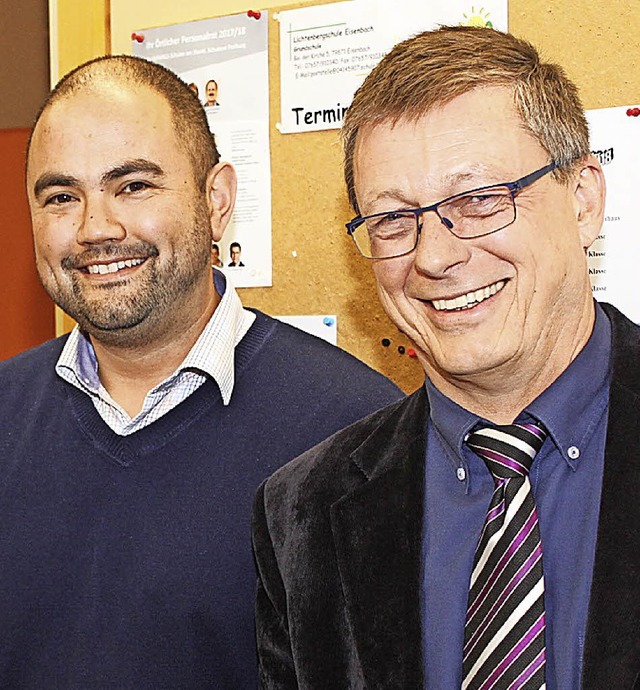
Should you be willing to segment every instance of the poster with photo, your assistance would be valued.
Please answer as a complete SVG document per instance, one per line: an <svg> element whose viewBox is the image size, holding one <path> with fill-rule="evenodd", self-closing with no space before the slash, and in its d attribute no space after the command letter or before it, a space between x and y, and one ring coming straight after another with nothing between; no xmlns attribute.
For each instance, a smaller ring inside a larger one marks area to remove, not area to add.
<svg viewBox="0 0 640 690"><path fill-rule="evenodd" d="M218 246L219 266L237 287L271 286L272 282L271 189L269 138L269 99L267 37L268 13L262 12L258 18L240 14L138 31L144 40L133 42L134 54L159 63L177 73L198 96L204 107L222 159L232 163L238 175L238 190L235 209L230 224Z"/></svg>

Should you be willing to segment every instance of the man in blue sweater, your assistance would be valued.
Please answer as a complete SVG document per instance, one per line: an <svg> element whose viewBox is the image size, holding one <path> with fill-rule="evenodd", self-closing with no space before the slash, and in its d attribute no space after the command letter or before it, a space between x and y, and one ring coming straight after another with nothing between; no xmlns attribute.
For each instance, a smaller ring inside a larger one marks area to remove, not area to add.
<svg viewBox="0 0 640 690"><path fill-rule="evenodd" d="M168 70L133 57L94 60L66 76L49 97L37 119L28 151L27 180L39 274L48 293L80 326L69 335L0 364L0 688L250 688L256 685L253 614L255 579L250 547L250 508L257 485L282 464L345 425L400 396L395 386L345 353L258 312L246 310L218 270L211 279L210 246L220 240L233 208L236 185L234 169L220 160L202 107L193 93Z"/></svg>

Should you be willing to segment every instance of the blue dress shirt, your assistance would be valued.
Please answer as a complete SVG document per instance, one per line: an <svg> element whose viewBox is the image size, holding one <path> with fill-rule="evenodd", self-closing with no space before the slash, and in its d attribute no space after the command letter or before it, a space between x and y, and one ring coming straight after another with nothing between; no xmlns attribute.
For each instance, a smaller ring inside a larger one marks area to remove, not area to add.
<svg viewBox="0 0 640 690"><path fill-rule="evenodd" d="M534 417L542 422L550 434L532 465L530 477L538 511L542 541L545 584L547 667L546 690L570 690L579 688L594 557L602 481L610 373L611 327L606 315L596 303L596 321L592 335L581 352L557 380L526 408L518 420ZM463 444L466 434L481 419L447 399L427 380L431 413L427 430L423 556L422 620L426 687L430 690L458 690L461 685L462 651L469 580L476 546L495 484L483 460Z"/></svg>

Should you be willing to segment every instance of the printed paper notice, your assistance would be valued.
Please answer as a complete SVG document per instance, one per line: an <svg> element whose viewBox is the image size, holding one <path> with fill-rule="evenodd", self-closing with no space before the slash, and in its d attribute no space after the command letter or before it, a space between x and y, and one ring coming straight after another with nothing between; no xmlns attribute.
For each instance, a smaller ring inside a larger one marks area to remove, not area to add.
<svg viewBox="0 0 640 690"><path fill-rule="evenodd" d="M319 316L311 315L303 315L301 316L278 316L274 317L281 321L322 339L333 345L337 345L337 315L323 315Z"/></svg>
<svg viewBox="0 0 640 690"><path fill-rule="evenodd" d="M135 54L157 62L177 73L198 96L204 107L222 159L233 163L238 177L238 190L234 214L222 240L218 245L219 259L216 263L230 278L237 287L270 286L272 282L271 238L271 183L270 179L267 34L267 12L262 12L259 20L241 14L141 31L145 41L133 44Z"/></svg>
<svg viewBox="0 0 640 690"><path fill-rule="evenodd" d="M597 300L612 303L636 323L640 323L640 291L635 284L640 258L640 215L637 210L636 200L640 186L640 170L637 163L637 154L640 149L640 118L628 116L626 106L588 111L587 116L590 127L592 153L599 159L606 177L607 195L604 224L601 233L588 251L589 272L594 296Z"/></svg>
<svg viewBox="0 0 640 690"><path fill-rule="evenodd" d="M280 12L281 104L281 121L278 126L280 132L287 133L338 128L355 92L369 72L396 43L420 31L430 29L440 24L463 24L488 25L507 30L507 0L489 0L477 12L469 2L458 0L435 0L427 5L421 0L353 0Z"/></svg>

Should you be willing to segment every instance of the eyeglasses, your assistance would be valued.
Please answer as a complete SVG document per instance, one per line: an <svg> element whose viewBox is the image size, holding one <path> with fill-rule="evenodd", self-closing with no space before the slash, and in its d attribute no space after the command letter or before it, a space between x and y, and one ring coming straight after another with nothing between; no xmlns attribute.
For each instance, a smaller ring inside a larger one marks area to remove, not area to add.
<svg viewBox="0 0 640 690"><path fill-rule="evenodd" d="M423 225L422 216L428 212L435 212L442 223L452 234L461 239L473 239L494 233L512 224L516 219L515 197L524 189L555 169L557 165L553 162L515 181L496 185L485 186L452 196L432 205L420 208L391 211L355 218L346 224L347 232L352 238L363 257L371 259L395 258L410 253L416 248Z"/></svg>

